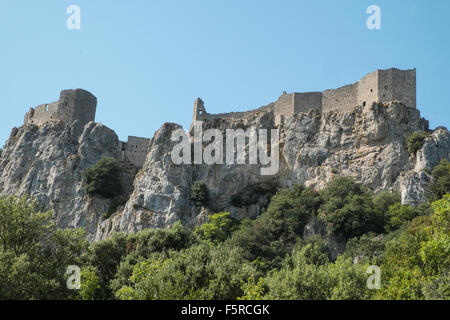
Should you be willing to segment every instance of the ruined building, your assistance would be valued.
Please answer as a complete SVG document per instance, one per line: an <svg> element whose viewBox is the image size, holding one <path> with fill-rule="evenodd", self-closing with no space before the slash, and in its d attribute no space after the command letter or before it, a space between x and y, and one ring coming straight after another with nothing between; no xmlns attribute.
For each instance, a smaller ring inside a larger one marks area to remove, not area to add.
<svg viewBox="0 0 450 320"><path fill-rule="evenodd" d="M255 110L244 112L236 112L220 114L208 114L204 106L204 102L199 98L194 101L194 108L193 121L208 120L220 118L239 118L247 114L266 110L274 112L276 124L282 123L287 118L301 112L306 112L312 109L317 110L319 113L331 111L342 112L351 111L354 107L370 105L375 102L380 103L392 101L400 101L408 107L416 108L416 70L401 70L394 68L384 70L378 70L368 74L356 83L348 85L335 89L330 89L322 92L290 93L283 92L277 101L268 105Z"/></svg>
<svg viewBox="0 0 450 320"><path fill-rule="evenodd" d="M351 111L354 107L370 105L375 102L380 103L392 101L400 101L408 107L416 108L416 70L401 70L392 68L385 70L378 70L368 74L356 83L348 85L335 89L326 90L322 92L290 93L285 92L274 102L254 110L243 112L236 112L216 114L208 114L202 101L199 97L194 101L193 121L218 119L241 118L246 115L257 112L274 112L275 124L283 123L285 119L302 112L306 112L313 109L320 113L329 111L342 112ZM70 125L76 120L80 121L83 125L95 120L97 101L96 97L89 92L81 89L74 90L62 90L58 101L33 107L25 114L24 125L40 125L49 121L62 121L66 124ZM143 167L151 139L129 136L127 142L120 141L118 147L119 151L118 160L131 163L138 168Z"/></svg>
<svg viewBox="0 0 450 320"><path fill-rule="evenodd" d="M24 125L41 125L50 121L61 121L69 126L76 120L80 121L82 126L95 120L97 101L96 97L88 91L81 89L75 90L65 90L61 91L59 100L48 104L42 104L30 109L25 115L24 121ZM150 139L129 136L127 142L120 141L118 146L119 150L118 160L124 162L128 162L139 168L143 166L146 157Z"/></svg>
<svg viewBox="0 0 450 320"><path fill-rule="evenodd" d="M84 124L95 120L97 101L96 97L89 92L81 89L77 89L75 90L65 90L61 91L59 100L51 103L39 105L35 108L31 108L25 115L24 122L25 125L30 124L40 125L49 121L62 121L67 124L72 124L73 121L78 120Z"/></svg>

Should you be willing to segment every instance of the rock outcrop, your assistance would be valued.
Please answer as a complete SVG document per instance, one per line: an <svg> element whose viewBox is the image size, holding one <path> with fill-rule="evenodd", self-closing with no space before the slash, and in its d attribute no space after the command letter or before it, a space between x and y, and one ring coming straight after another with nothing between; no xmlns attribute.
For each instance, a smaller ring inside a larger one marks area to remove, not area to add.
<svg viewBox="0 0 450 320"><path fill-rule="evenodd" d="M275 175L265 176L260 173L260 165L224 164L189 164L175 165L171 158L171 152L176 142L171 141L172 132L181 128L178 124L166 123L155 134L151 141L145 163L140 171L131 173L128 185L134 178L133 185L125 189L129 191L128 201L107 219L103 215L109 208L111 200L89 197L83 192L82 173L84 169L94 164L103 157L119 157L119 142L115 133L103 125L91 122L82 127L76 121L70 125L54 122L39 126L29 125L14 130L6 144L0 163L0 194L28 194L36 198L48 209L53 209L57 224L61 227L84 227L93 241L109 236L114 231L134 232L150 227L169 227L179 219L186 225L194 225L204 220L209 212L230 211L236 218L255 217L266 207L276 188L290 186L295 183L300 183L320 189L335 175L348 175L376 191L387 190L401 192L403 203L415 204L424 199L427 185L431 178L429 171L443 158L450 159L450 132L440 127L432 132L416 155L410 155L406 148L405 138L414 131L428 131L428 122L420 117L420 111L395 102L353 108L350 112L326 112L321 114L314 110L304 113L297 114L276 126L273 112L265 110L249 114L239 119L215 119L203 123L203 129L215 128L225 133L225 129L272 129L278 127L280 135L280 159L279 170ZM190 199L190 188L195 180L202 180L209 189L210 200L208 205L202 205Z"/></svg>
<svg viewBox="0 0 450 320"><path fill-rule="evenodd" d="M84 228L92 240L100 217L108 211L111 200L98 198L91 198L84 192L82 182L82 172L104 157L117 157L118 138L114 131L99 123L91 122L83 126L76 120L70 125L66 125L62 122L48 122L41 125L27 125L12 130L11 135L6 143L0 162L0 195L22 195L26 194L38 200L45 210L52 209L57 225L64 228L80 227Z"/></svg>

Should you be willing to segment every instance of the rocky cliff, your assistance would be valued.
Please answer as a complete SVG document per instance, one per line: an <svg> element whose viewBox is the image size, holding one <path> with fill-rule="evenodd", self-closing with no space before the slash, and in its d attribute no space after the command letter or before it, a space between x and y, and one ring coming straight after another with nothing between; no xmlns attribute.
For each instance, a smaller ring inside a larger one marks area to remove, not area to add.
<svg viewBox="0 0 450 320"><path fill-rule="evenodd" d="M375 104L364 107L355 107L352 111L339 113L331 112L320 114L313 110L295 115L278 126L280 135L280 167L277 174L270 176L261 175L259 165L212 165L174 164L171 158L171 152L176 142L171 141L172 131L182 128L178 124L166 123L155 134L150 144L145 164L141 170L128 170L123 179L128 201L109 218L103 217L111 204L109 199L93 198L85 194L82 185L82 171L104 157L118 157L119 145L117 135L110 129L98 123L91 122L82 127L77 121L68 126L54 121L39 126L28 125L12 131L0 160L0 195L27 194L38 199L45 208L53 209L57 224L61 227L84 227L92 240L105 238L114 231L134 232L151 227L168 227L178 220L187 225L194 225L204 220L208 213L222 210L231 212L237 218L258 216L265 207L276 188L301 183L321 189L334 175L347 175L377 191L388 190L402 192L402 203L415 204L424 199L427 185L431 178L429 172L442 158L450 158L450 133L443 127L431 131L422 148L413 156L407 152L405 140L411 132L428 130L428 122L421 117L417 109L407 107L400 103L393 102L389 104ZM275 129L273 112L262 110L238 119L216 119L203 123L203 129L216 128L223 132L227 129ZM195 180L202 180L208 188L210 195L209 205L202 205L190 199L190 188Z"/></svg>

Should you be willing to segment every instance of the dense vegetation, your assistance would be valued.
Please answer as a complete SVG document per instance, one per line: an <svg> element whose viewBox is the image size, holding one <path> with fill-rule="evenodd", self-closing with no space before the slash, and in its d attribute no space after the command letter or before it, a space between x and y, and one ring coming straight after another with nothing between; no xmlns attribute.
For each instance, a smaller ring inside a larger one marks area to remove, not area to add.
<svg viewBox="0 0 450 320"><path fill-rule="evenodd" d="M273 197L267 209L255 220L235 221L226 211L211 215L206 223L192 230L184 227L178 222L170 229L148 229L136 234L115 233L111 238L88 245L83 231L78 229L57 230L51 222L51 212L41 212L37 203L26 198L0 198L0 299L266 299L450 299L450 164L444 160L433 172L433 183L430 187L430 201L415 207L401 205L399 195L383 192L378 194L346 177L337 177L319 192L299 185L279 190ZM68 291L66 269L70 264L81 267L81 289ZM367 281L370 276L367 272L369 265L379 266L381 271L381 285L379 289L367 289ZM205 190L198 184L196 200L205 199Z"/></svg>
<svg viewBox="0 0 450 320"><path fill-rule="evenodd" d="M120 174L120 170L119 166L117 162L114 158L103 158L91 167L87 168L83 173L84 182L84 186L85 192L89 194L89 195L98 196L105 198L113 198L120 195L121 189Z"/></svg>

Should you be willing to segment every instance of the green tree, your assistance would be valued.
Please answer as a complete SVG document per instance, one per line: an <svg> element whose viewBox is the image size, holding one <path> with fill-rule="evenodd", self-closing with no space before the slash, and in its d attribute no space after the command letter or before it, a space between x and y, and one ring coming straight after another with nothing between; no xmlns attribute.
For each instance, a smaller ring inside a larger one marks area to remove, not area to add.
<svg viewBox="0 0 450 320"><path fill-rule="evenodd" d="M80 282L81 287L78 293L82 300L94 300L98 296L97 292L100 288L100 278L97 276L95 268L91 266L87 266L82 269L81 274L81 284Z"/></svg>
<svg viewBox="0 0 450 320"><path fill-rule="evenodd" d="M441 199L446 193L450 193L450 162L445 159L440 160L440 164L435 167L432 172L433 182L431 188L432 193L431 200L434 201Z"/></svg>
<svg viewBox="0 0 450 320"><path fill-rule="evenodd" d="M205 205L209 202L209 192L207 187L205 183L202 181L197 180L192 184L191 189L191 193L190 198L194 201L199 203Z"/></svg>
<svg viewBox="0 0 450 320"><path fill-rule="evenodd" d="M416 217L420 215L420 212L416 208L398 203L393 204L395 205L390 206L388 211L389 219L388 223L384 228L389 231L395 230L399 228L407 222L411 221Z"/></svg>
<svg viewBox="0 0 450 320"><path fill-rule="evenodd" d="M373 233L368 233L361 236L350 239L346 244L345 252L342 254L346 258L353 259L357 257L361 259L363 262L367 262L373 265L379 265L383 262L384 258L385 245L386 241L384 236L377 236Z"/></svg>
<svg viewBox="0 0 450 320"><path fill-rule="evenodd" d="M116 292L116 297L120 299L157 300L174 299L235 299L242 294L241 281L248 278L255 270L245 262L239 249L222 246L213 247L203 243L180 251L169 251L166 255L162 253L154 255L150 258L135 265L132 276L130 278L130 284L123 287Z"/></svg>
<svg viewBox="0 0 450 320"><path fill-rule="evenodd" d="M238 229L227 242L234 246L238 246L244 249L245 255L248 260L252 261L264 271L279 267L286 254L290 253L297 242L302 236L305 227L309 220L317 214L317 210L320 205L320 201L319 194L311 188L306 188L301 185L295 185L291 188L281 189L273 196L269 205L266 211L254 221L247 220L242 222Z"/></svg>
<svg viewBox="0 0 450 320"><path fill-rule="evenodd" d="M444 298L449 299L450 291L447 280L450 261L450 239L448 228L447 216L450 205L450 196L444 196L444 198L431 204L435 212L428 216L418 216L408 223L406 228L399 230L399 234L388 241L384 261L381 267L383 271L382 286L376 297L383 299L411 299Z"/></svg>
<svg viewBox="0 0 450 320"><path fill-rule="evenodd" d="M424 144L425 140L428 136L429 135L425 132L414 132L407 137L406 142L407 147L408 151L411 155L415 155L418 150L421 149Z"/></svg>
<svg viewBox="0 0 450 320"><path fill-rule="evenodd" d="M247 282L242 281L242 286L241 288L244 294L242 297L239 297L236 299L241 300L261 300L265 298L265 293L266 289L264 284L265 280L264 278L260 278L256 282L254 275L252 275L248 278Z"/></svg>
<svg viewBox="0 0 450 320"><path fill-rule="evenodd" d="M113 198L119 196L121 192L120 168L117 162L114 158L104 158L99 161L93 166L88 168L83 172L85 192L91 195L97 195L104 198Z"/></svg>
<svg viewBox="0 0 450 320"><path fill-rule="evenodd" d="M366 287L367 276L366 271L367 265L353 264L352 259L346 259L340 255L334 263L328 263L321 265L309 264L304 250L298 250L293 253L291 258L286 261L281 269L272 271L267 277L266 282L268 289L268 296L270 299L297 300L307 300L344 299L354 300L357 299L366 299L371 296L371 292Z"/></svg>
<svg viewBox="0 0 450 320"><path fill-rule="evenodd" d="M236 222L231 216L230 212L221 212L209 216L208 222L207 222L196 228L194 233L198 236L203 240L215 244L225 241L231 234L234 230L236 226Z"/></svg>
<svg viewBox="0 0 450 320"><path fill-rule="evenodd" d="M74 292L66 288L65 273L69 265L81 265L88 246L84 231L80 229L69 229L61 230L56 228L52 222L52 212L42 212L37 202L25 197L9 197L0 199L0 299L66 299L73 298Z"/></svg>
<svg viewBox="0 0 450 320"><path fill-rule="evenodd" d="M374 200L374 196L365 186L355 183L351 177L345 177L341 176L335 178L329 182L326 188L322 190L321 195L324 203L319 210L319 217L328 227L329 232L346 240L351 238L360 236L368 232L382 233L384 230L385 216L385 212L377 210L379 207Z"/></svg>
<svg viewBox="0 0 450 320"><path fill-rule="evenodd" d="M129 279L132 275L134 266L144 260L148 259L156 254L161 253L166 254L169 250L177 251L188 248L197 241L190 229L184 228L178 220L171 229L147 229L132 235L128 235L126 243L123 247L124 251L120 250L120 254L111 266L111 271L118 270L113 278L109 277L110 281L109 286L114 292L125 286L130 285Z"/></svg>

